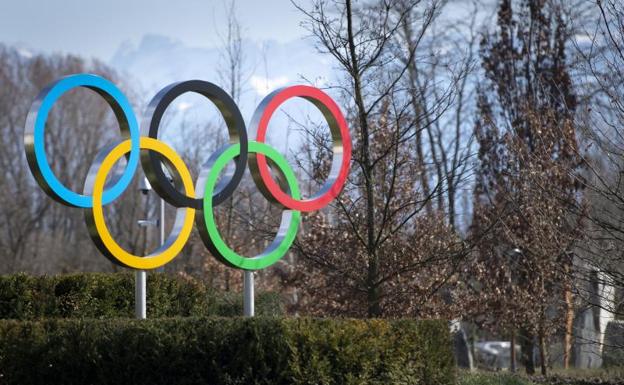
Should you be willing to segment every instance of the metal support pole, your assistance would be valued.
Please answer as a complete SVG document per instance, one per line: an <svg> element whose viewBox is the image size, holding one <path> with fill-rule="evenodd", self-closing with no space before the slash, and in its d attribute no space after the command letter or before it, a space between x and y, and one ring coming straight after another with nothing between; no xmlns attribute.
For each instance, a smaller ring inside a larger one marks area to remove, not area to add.
<svg viewBox="0 0 624 385"><path fill-rule="evenodd" d="M147 279L147 272L143 270L136 270L135 275L135 317L138 319L146 319L147 303L147 291L146 287ZM151 186L144 174L139 183L139 191L149 200L148 194L151 189ZM160 232L161 244L163 244L164 235L164 203L162 199L160 200L161 220L158 224L160 227ZM145 235L147 241L147 227L151 222L147 219L139 222L139 226L146 226Z"/></svg>
<svg viewBox="0 0 624 385"><path fill-rule="evenodd" d="M147 293L146 286L147 276L147 272L143 270L138 270L135 274L135 316L139 319L146 319L147 298L146 300ZM163 199L160 199L160 218L158 224L160 232L160 245L165 244L165 203ZM164 268L157 269L162 272Z"/></svg>
<svg viewBox="0 0 624 385"><path fill-rule="evenodd" d="M160 218L158 224L158 225L160 232L160 246L164 245L165 243L165 201L161 197L160 202ZM163 266L159 268L158 267L157 272L164 273L164 266Z"/></svg>
<svg viewBox="0 0 624 385"><path fill-rule="evenodd" d="M245 270L244 273L244 281L243 285L244 295L243 299L244 303L244 317L253 317L255 312L254 305L254 272Z"/></svg>
<svg viewBox="0 0 624 385"><path fill-rule="evenodd" d="M160 246L164 245L165 241L165 201L161 197L160 202L160 219L159 223L160 233Z"/></svg>
<svg viewBox="0 0 624 385"><path fill-rule="evenodd" d="M136 318L141 319L146 319L146 271L142 270L137 270L135 274L135 314Z"/></svg>

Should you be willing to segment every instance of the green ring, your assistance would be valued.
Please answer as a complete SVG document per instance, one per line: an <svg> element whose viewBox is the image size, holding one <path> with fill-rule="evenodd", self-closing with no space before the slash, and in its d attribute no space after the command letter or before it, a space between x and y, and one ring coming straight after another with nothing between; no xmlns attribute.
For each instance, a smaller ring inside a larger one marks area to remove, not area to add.
<svg viewBox="0 0 624 385"><path fill-rule="evenodd" d="M213 191L216 185L221 171L230 161L240 154L240 144L233 144L220 154L211 167L205 182L203 201L204 222L208 237L202 237L209 248L219 260L233 267L246 270L257 270L265 268L275 263L286 254L296 237L301 217L300 211L294 210L284 210L277 238L259 255L252 257L245 257L238 254L223 241L214 219L212 200L213 196ZM294 172L284 157L272 147L261 142L249 141L248 149L249 153L257 153L265 155L274 163L284 176L288 185L291 194L294 199L300 199L300 192ZM281 229L287 224L287 229ZM283 234L280 242L279 235Z"/></svg>

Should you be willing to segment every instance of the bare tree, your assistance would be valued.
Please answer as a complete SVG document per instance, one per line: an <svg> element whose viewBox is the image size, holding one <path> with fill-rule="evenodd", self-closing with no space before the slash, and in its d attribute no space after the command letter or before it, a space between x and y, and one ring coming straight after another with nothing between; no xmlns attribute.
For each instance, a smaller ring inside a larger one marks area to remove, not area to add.
<svg viewBox="0 0 624 385"><path fill-rule="evenodd" d="M419 41L439 13L441 2L405 1L374 1L355 6L348 0L343 2L316 1L309 10L298 6L307 18L305 25L316 40L318 49L334 58L343 77L342 83L334 88L342 98L351 128L354 148L351 174L343 193L327 211L305 218L309 226L297 241L297 249L306 269L297 278L306 283L301 287L308 295L305 311L367 316L433 315L441 310L446 299L441 289L447 287L452 280L466 247L443 218L443 212L433 209L430 201L442 193L443 177L432 185L422 186L422 179L428 179L422 167L424 157L417 154L418 136L447 109L451 96L443 97L427 105L427 112L415 112L413 100L414 90L410 90L408 77L417 55ZM331 140L322 126L308 127L301 163L310 163L308 176L317 188L328 173Z"/></svg>
<svg viewBox="0 0 624 385"><path fill-rule="evenodd" d="M88 238L82 210L68 208L49 200L37 186L26 164L23 145L23 130L28 110L39 90L52 81L62 76L82 72L94 72L114 81L118 80L116 74L108 67L97 61L88 61L72 56L25 55L13 49L0 46L0 115L0 127L4 149L0 157L6 172L0 186L3 192L0 205L1 209L0 243L2 250L3 272L28 271L34 273L82 270L109 270L111 265L104 259L94 257L97 253ZM62 97L51 111L46 127L46 149L53 171L64 184L75 191L81 192L86 174L96 153L109 141L121 138L113 113L102 98L89 90L75 90ZM107 214L119 210L125 211L124 219L120 218L108 223L120 243L135 245L132 251L137 251L141 244L141 231L131 222L140 209L136 196L127 196L120 202L107 209Z"/></svg>
<svg viewBox="0 0 624 385"><path fill-rule="evenodd" d="M579 87L582 92L580 100L581 110L577 117L581 147L577 154L584 159L586 167L577 179L585 191L585 200L572 208L572 213L583 218L586 228L582 241L578 245L578 267L573 271L574 289L580 308L588 307L607 314L612 318L624 318L624 259L622 253L624 229L622 223L624 197L622 187L624 140L622 133L624 117L624 7L619 1L598 0L590 3L593 7L589 25L581 23L576 45L579 61L576 67ZM601 344L604 349L609 343L605 341L579 341L579 342ZM624 346L609 346L616 349L624 349Z"/></svg>
<svg viewBox="0 0 624 385"><path fill-rule="evenodd" d="M432 20L430 28L422 28L417 35L413 32L414 22L421 16L416 13L408 14L402 24L401 39L406 51L419 50L422 60L411 60L408 66L406 83L414 114L418 119L415 129L416 161L419 166L420 184L425 195L429 195L431 189L437 187L436 199L430 200L425 207L430 215L434 209L447 212L450 226L456 227L458 195L471 178L472 171L469 160L472 155L472 128L469 120L464 118L476 107L474 103L475 81L475 59L478 37L477 33L479 9L483 5L474 0L466 14L462 13L461 18L443 17ZM408 57L399 55L402 62L406 63Z"/></svg>
<svg viewBox="0 0 624 385"><path fill-rule="evenodd" d="M493 231L481 242L473 272L479 281L478 299L489 305L486 311L496 326L509 332L513 340L518 329L527 374L534 371L533 353L534 335L538 338L542 375L547 373L547 338L562 326L552 314L560 314L562 306L566 308L566 317L572 318L568 272L572 265L571 255L581 227L578 216L568 214L580 194L574 175L579 169L581 162L577 155L576 128L574 118L577 101L566 58L566 48L570 42L570 35L561 5L554 1L529 1L516 4L508 0L499 3L497 32L484 36L482 43L482 64L486 78L479 91L479 113L475 128L479 149L480 166L475 186L473 228L494 227Z"/></svg>

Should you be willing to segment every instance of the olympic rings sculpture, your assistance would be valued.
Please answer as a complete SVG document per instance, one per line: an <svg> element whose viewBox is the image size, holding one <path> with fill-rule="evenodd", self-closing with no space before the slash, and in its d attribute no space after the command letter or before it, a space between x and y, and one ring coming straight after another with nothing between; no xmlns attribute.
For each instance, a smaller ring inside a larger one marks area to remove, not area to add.
<svg viewBox="0 0 624 385"><path fill-rule="evenodd" d="M231 267L247 270L257 270L270 266L284 256L295 239L301 219L301 213L319 210L331 202L342 191L349 171L351 155L351 141L347 123L337 104L324 92L314 87L299 85L278 89L264 98L253 114L248 131L239 109L231 97L219 87L206 81L194 80L173 83L156 94L149 104L140 125L126 96L111 82L99 76L90 74L75 74L60 79L50 84L41 91L33 103L27 117L24 138L25 149L29 167L40 187L53 199L65 205L84 209L90 236L100 251L114 263L126 267L145 270L158 268L173 260L180 252L190 236L195 220L201 238L208 250L221 262ZM101 96L113 110L124 140L107 144L97 155L89 170L82 194L72 191L58 180L51 168L45 152L45 126L50 111L56 101L66 92L79 87L91 89ZM278 107L286 101L296 97L307 99L319 109L328 123L333 141L333 157L329 176L320 190L309 199L302 199L295 174L285 158L277 150L265 143L269 121ZM139 164L156 193L167 202L177 208L174 225L164 244L146 256L133 255L121 247L113 238L105 222L103 207L117 199L129 186ZM214 152L203 166L194 186L188 167L173 149L158 139L158 130L165 110L177 97L188 92L194 92L207 98L216 106L225 121L231 143ZM242 179L248 165L256 185L265 198L283 209L280 227L272 243L261 254L250 257L239 255L226 244L219 232L212 210L232 195ZM106 183L109 172L123 155L128 159L123 174ZM235 169L218 179L230 160L234 160ZM161 165L166 166L173 178L171 182ZM271 170L278 173L279 183L273 178ZM200 210L204 215L194 215Z"/></svg>

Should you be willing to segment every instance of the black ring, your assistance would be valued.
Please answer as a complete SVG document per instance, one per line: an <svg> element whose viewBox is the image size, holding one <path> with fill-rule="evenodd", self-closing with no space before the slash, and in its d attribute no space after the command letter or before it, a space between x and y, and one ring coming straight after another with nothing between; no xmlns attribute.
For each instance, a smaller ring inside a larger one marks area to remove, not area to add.
<svg viewBox="0 0 624 385"><path fill-rule="evenodd" d="M248 154L248 140L245 123L238 107L234 101L223 89L212 83L199 80L191 80L171 84L158 92L150 102L141 123L141 135L157 139L159 126L166 108L179 96L187 92L195 92L209 99L219 110L227 126L231 144L240 143L240 154L235 160L235 169L224 176L213 194L213 205L216 206L222 203L232 195L242 179L246 166ZM203 197L193 198L179 192L169 180L162 169L160 157L151 151L141 151L141 164L150 183L159 196L172 205L178 207L191 207L199 210L203 209ZM210 166L204 163L201 174L205 174L205 168Z"/></svg>

